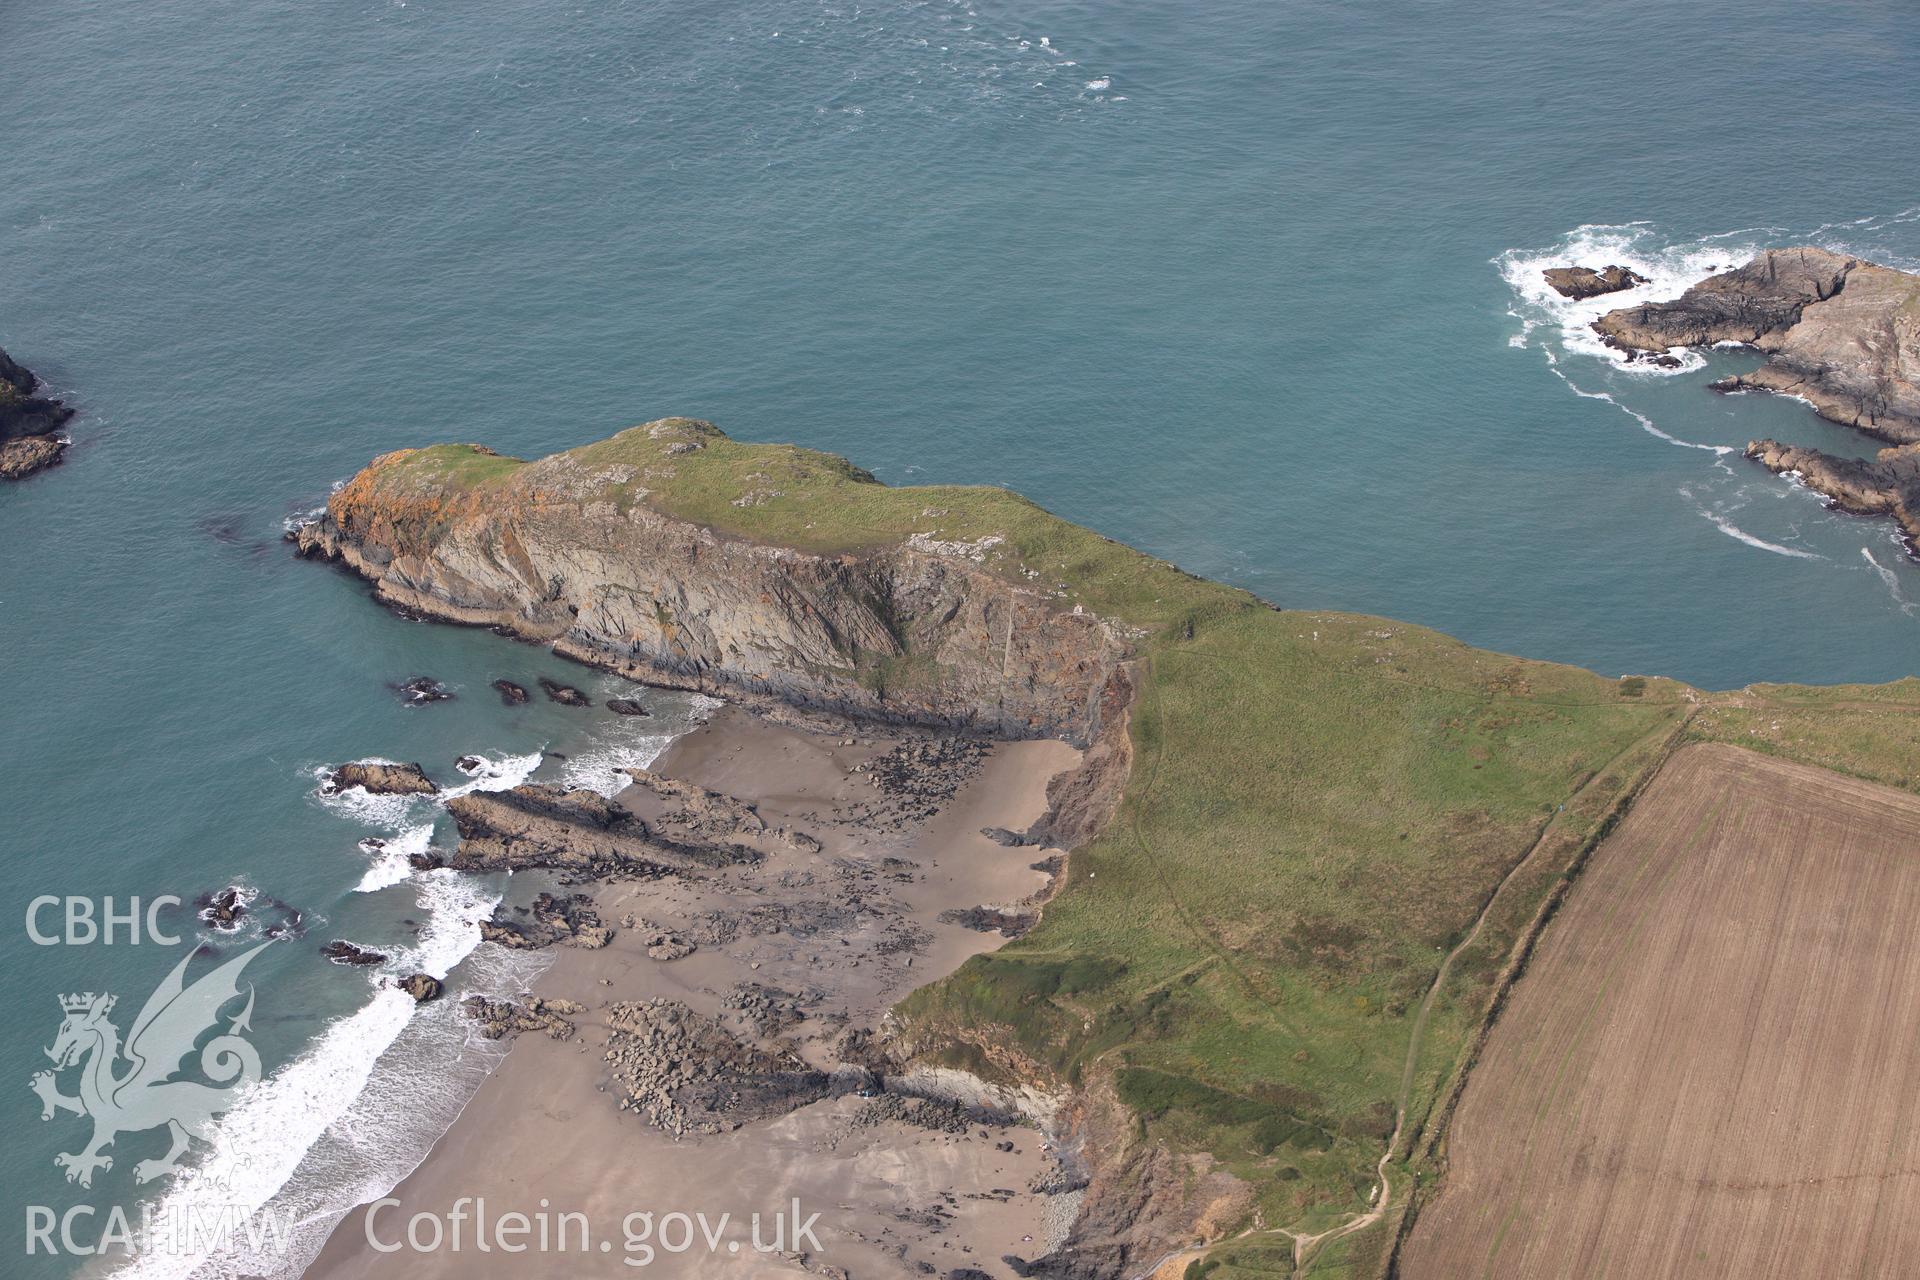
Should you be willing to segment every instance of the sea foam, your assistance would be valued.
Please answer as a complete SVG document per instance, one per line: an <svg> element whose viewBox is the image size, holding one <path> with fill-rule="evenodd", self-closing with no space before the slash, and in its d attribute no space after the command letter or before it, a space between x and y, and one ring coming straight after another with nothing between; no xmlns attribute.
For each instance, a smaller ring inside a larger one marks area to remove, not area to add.
<svg viewBox="0 0 1920 1280"><path fill-rule="evenodd" d="M446 870L421 875L417 901L426 918L417 943L401 950L370 981L375 984L364 1007L334 1021L292 1060L248 1090L217 1123L207 1154L170 1184L154 1206L153 1221L165 1225L224 1220L227 1215L268 1213L292 1226L287 1237L266 1248L243 1230L232 1240L164 1239L112 1271L116 1280L236 1280L242 1276L293 1277L305 1269L341 1215L395 1185L421 1160L498 1058L500 1050L471 1035L469 1022L453 1000L422 1006L392 984L402 970L444 978L478 946L478 922L490 915L500 895L485 882ZM520 956L489 956L473 984L490 995L517 991L539 970Z"/></svg>

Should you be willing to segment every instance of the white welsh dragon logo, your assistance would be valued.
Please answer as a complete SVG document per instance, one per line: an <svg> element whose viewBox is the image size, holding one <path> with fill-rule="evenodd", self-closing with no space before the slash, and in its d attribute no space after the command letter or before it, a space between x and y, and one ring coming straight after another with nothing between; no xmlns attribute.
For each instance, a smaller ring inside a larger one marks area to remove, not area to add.
<svg viewBox="0 0 1920 1280"><path fill-rule="evenodd" d="M240 995L239 975L250 960L271 943L260 943L187 986L183 977L194 952L183 958L149 998L134 1021L123 1047L117 1029L108 1017L117 999L112 995L89 993L61 996L64 1018L53 1046L45 1051L56 1067L34 1074L29 1085L43 1102L43 1121L64 1110L93 1118L92 1140L80 1151L55 1155L68 1180L90 1188L95 1170L112 1170L112 1157L101 1153L119 1134L168 1127L172 1147L159 1159L139 1161L133 1172L141 1184L171 1172L195 1139L207 1142L213 1119L231 1107L262 1071L258 1052L240 1033L249 1030L254 993L249 983L245 1008L230 1019L227 1031L210 1039L200 1050L199 1065L208 1082L172 1079L203 1033L216 1027L222 1007ZM77 1097L59 1092L57 1074L77 1064L81 1070Z"/></svg>

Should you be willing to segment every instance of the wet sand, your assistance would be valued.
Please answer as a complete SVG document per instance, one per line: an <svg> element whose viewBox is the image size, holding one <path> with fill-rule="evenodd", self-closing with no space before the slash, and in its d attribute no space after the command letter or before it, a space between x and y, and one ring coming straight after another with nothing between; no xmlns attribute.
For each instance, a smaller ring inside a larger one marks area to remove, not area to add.
<svg viewBox="0 0 1920 1280"><path fill-rule="evenodd" d="M622 1093L606 1059L608 1006L663 996L718 1020L739 1038L785 1046L816 1067L829 1068L848 1029L871 1028L900 997L1004 939L938 919L948 909L1016 906L1047 889L1050 876L1032 866L1054 850L1002 846L979 834L983 826L1023 830L1044 812L1046 782L1079 756L1058 741L997 744L930 818L877 802L872 770L894 741L805 735L729 709L673 744L654 771L750 801L771 827L789 826L821 841L819 851L764 839L765 862L724 876L590 885L601 919L617 928L613 942L598 951L559 946L536 994L580 1003L571 1040L522 1033L505 1061L371 1226L388 1253L370 1244L366 1209L347 1215L307 1274L325 1280L355 1277L793 1276L909 1276L975 1268L992 1277L1013 1275L1002 1255L1039 1256L1070 1215L1071 1198L1034 1190L1055 1166L1042 1133L1027 1125L958 1120L951 1108L923 1111L850 1093L719 1134L675 1138L618 1104ZM417 1250L405 1242L413 1214L447 1215L463 1197L485 1200L484 1212L470 1205L457 1251L448 1226L438 1249ZM532 1222L523 1253L479 1249L472 1218L495 1222L517 1211ZM782 1015L771 1027L742 1017L740 987L773 992ZM661 931L696 941L694 954L667 962L648 958L646 941ZM646 817L656 798L633 787L620 800ZM814 1215L810 1238L794 1239L793 1227ZM707 1216L683 1225L671 1213Z"/></svg>

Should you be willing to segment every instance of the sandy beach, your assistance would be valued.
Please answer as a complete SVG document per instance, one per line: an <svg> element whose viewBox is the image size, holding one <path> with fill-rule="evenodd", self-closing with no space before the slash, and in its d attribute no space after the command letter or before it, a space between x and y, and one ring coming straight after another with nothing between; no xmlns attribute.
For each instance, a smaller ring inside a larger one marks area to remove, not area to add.
<svg viewBox="0 0 1920 1280"><path fill-rule="evenodd" d="M1076 750L1054 740L975 745L889 796L874 778L902 757L895 739L801 733L729 708L670 747L653 771L750 804L768 830L753 840L764 860L707 875L582 885L614 937L598 950L560 944L534 993L565 1013L563 1037L527 1030L424 1163L391 1194L398 1203L347 1215L307 1274L313 1277L544 1277L630 1274L774 1276L1014 1275L1002 1255L1039 1256L1062 1236L1077 1196L1061 1193L1059 1163L1042 1133L1026 1122L860 1086L844 1055L903 995L1005 939L951 913L980 908L1017 913L1049 890L1048 848L997 844L982 828L1022 831L1043 815L1047 780L1076 762ZM623 1100L631 1084L608 1054L635 1006L658 1000L712 1021L747 1046L837 1074L828 1096L715 1133L672 1134ZM663 802L636 786L618 801L652 823Z"/></svg>

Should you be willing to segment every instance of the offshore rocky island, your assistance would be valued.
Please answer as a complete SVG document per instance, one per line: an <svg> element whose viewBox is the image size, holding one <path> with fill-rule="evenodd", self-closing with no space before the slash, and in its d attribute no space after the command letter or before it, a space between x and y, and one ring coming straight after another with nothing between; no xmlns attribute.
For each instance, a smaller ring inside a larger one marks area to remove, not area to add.
<svg viewBox="0 0 1920 1280"><path fill-rule="evenodd" d="M561 948L539 996L473 1009L486 1035L528 1035L430 1159L395 1195L425 1205L535 1166L562 1192L644 1199L668 1167L675 1187L800 1186L843 1197L839 1249L788 1260L811 1274L1112 1277L1241 1263L1384 1275L1445 1165L1447 1123L1501 1000L1584 860L1665 759L1690 741L1728 742L1903 787L1915 786L1912 682L1863 690L1757 686L1724 694L1486 653L1419 627L1348 614L1284 611L1068 523L1001 488L888 487L844 460L794 447L737 443L706 422L671 417L530 463L467 444L403 450L377 458L292 537L300 553L344 565L408 615L484 626L643 682L714 693L732 703L613 798L540 784L454 802L459 869L516 868L555 878L551 893L497 913L484 936L502 945ZM374 1275L383 1263L338 1230L314 1275Z"/></svg>

